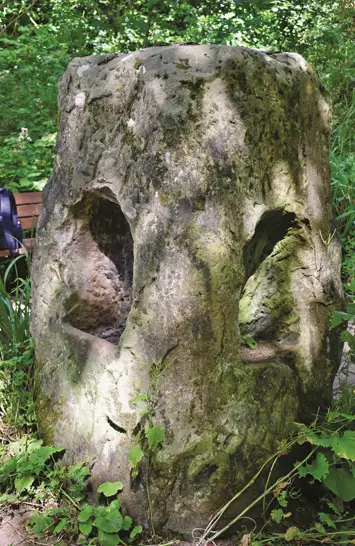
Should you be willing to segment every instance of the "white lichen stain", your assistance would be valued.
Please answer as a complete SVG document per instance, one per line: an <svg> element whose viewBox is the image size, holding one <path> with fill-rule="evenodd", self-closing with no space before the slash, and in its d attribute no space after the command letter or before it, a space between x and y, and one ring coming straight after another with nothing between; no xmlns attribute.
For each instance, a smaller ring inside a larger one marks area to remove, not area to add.
<svg viewBox="0 0 355 546"><path fill-rule="evenodd" d="M75 98L75 105L81 108L82 108L85 106L86 96L84 92L80 92L82 93L78 93Z"/></svg>
<svg viewBox="0 0 355 546"><path fill-rule="evenodd" d="M87 64L87 65L80 66L77 71L77 73L78 77L82 77L85 72L90 68L90 65Z"/></svg>

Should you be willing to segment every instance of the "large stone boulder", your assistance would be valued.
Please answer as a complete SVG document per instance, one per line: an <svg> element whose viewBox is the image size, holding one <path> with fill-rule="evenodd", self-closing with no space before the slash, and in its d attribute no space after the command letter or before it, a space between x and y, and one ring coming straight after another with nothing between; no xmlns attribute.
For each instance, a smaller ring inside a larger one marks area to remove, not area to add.
<svg viewBox="0 0 355 546"><path fill-rule="evenodd" d="M120 479L124 484L123 501L129 513L147 526L150 511L156 530L186 534L206 523L208 516L241 486L288 432L294 419L306 419L330 399L332 382L339 363L339 347L328 328L329 313L341 303L340 247L333 233L329 175L329 109L320 84L311 67L297 53L271 54L243 48L204 45L157 47L126 55L105 55L74 59L59 83L60 125L54 171L45 189L32 271L33 295L32 330L36 344L38 420L45 440L65 446L67 460L73 462L93 455L93 483ZM132 470L128 455L135 444L142 449L145 458ZM147 437L153 426L158 445L149 446ZM147 510L147 488L152 506ZM164 430L164 441L157 440Z"/></svg>

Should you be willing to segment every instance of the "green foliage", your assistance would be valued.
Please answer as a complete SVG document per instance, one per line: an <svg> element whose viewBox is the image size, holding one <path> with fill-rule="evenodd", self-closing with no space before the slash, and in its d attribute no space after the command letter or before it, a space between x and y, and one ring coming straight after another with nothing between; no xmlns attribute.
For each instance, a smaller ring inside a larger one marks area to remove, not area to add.
<svg viewBox="0 0 355 546"><path fill-rule="evenodd" d="M243 334L241 338L242 344L245 345L251 349L255 350L257 347L257 343L255 340L254 336L250 334Z"/></svg>
<svg viewBox="0 0 355 546"><path fill-rule="evenodd" d="M17 267L18 261L26 259L29 267L29 258L27 253L25 256L20 256L14 259L7 268L2 279L0 276L0 356L3 358L21 353L23 347L28 341L30 337L29 325L30 305L30 283L29 279L18 278L17 273ZM11 285L15 286L11 289L7 289L7 284L10 284L10 279L12 279ZM15 271L16 276L15 280L13 274Z"/></svg>
<svg viewBox="0 0 355 546"><path fill-rule="evenodd" d="M118 499L113 500L107 505L89 505L86 501L85 483L90 474L89 469L83 462L69 467L56 464L55 457L61 457L64 452L63 448L42 445L42 441L32 437L23 437L9 444L0 469L0 503L29 500L41 501L44 505L49 501L56 506L41 512L35 512L28 523L37 539L52 535L67 535L71 541L77 540L77 544L86 544L89 539L91 544L106 546L113 544L125 544L124 540L130 542L143 530L140 526L134 526L131 517L121 514L121 505ZM105 482L98 487L97 492L107 497L114 497L123 487L122 482Z"/></svg>
<svg viewBox="0 0 355 546"><path fill-rule="evenodd" d="M129 454L129 462L132 469L135 470L138 468L139 463L143 460L144 454L144 453L139 444L136 444L130 449Z"/></svg>
<svg viewBox="0 0 355 546"><path fill-rule="evenodd" d="M334 129L331 150L331 168L333 201L337 216L337 228L340 236L344 251L343 264L343 271L344 279L349 282L353 277L355 269L355 239L354 235L355 227L355 146L353 136L355 128L355 92L353 98L353 102L348 110L343 111L341 120Z"/></svg>
<svg viewBox="0 0 355 546"><path fill-rule="evenodd" d="M105 497L111 497L117 494L117 492L122 490L124 485L120 482L105 482L99 486L97 490L98 493L102 493Z"/></svg>
<svg viewBox="0 0 355 546"><path fill-rule="evenodd" d="M163 443L165 435L164 434L164 430L159 426L149 426L151 427L147 427L145 434L148 442L148 446L149 450L153 451L153 452L157 450L162 443Z"/></svg>
<svg viewBox="0 0 355 546"><path fill-rule="evenodd" d="M60 533L69 526L72 538L77 535L77 544L85 545L89 539L91 545L108 546L129 543L142 531L142 526L134 526L131 518L127 515L121 514L121 505L119 500L112 500L110 504L105 506L99 505L90 505L85 503L75 508L79 509L74 513L69 513L67 508L52 509L40 514L37 512L31 517L30 524L35 535L39 539L46 535L54 534L55 535ZM101 485L98 490L106 489L111 486L111 491L117 489L117 484L106 482L103 489Z"/></svg>
<svg viewBox="0 0 355 546"><path fill-rule="evenodd" d="M39 484L41 478L47 471L47 465L48 461L54 454L63 452L63 448L56 448L48 446L41 446L42 442L38 440L30 440L24 446L22 443L16 442L17 453L15 454L2 465L0 469L0 486L3 491L5 486L11 490L15 489L19 494L29 490L32 485L35 481Z"/></svg>

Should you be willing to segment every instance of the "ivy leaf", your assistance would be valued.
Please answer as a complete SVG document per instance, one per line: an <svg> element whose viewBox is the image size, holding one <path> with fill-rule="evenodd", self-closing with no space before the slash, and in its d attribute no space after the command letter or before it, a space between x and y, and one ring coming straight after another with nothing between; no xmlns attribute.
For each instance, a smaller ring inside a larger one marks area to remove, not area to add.
<svg viewBox="0 0 355 546"><path fill-rule="evenodd" d="M92 529L92 524L90 523L81 523L80 522L79 527L80 532L86 536L87 536L91 533Z"/></svg>
<svg viewBox="0 0 355 546"><path fill-rule="evenodd" d="M137 535L141 533L143 529L142 526L138 525L136 525L132 530L130 534L130 539L132 539L133 540Z"/></svg>
<svg viewBox="0 0 355 546"><path fill-rule="evenodd" d="M129 452L129 461L130 465L132 468L136 468L141 460L143 459L144 454L141 448L137 443L136 445L131 448Z"/></svg>
<svg viewBox="0 0 355 546"><path fill-rule="evenodd" d="M35 477L33 476L23 476L15 479L15 489L20 493L27 489L31 486L35 479Z"/></svg>
<svg viewBox="0 0 355 546"><path fill-rule="evenodd" d="M109 497L113 496L123 489L123 485L122 482L103 482L97 489L97 493L102 493L105 497Z"/></svg>
<svg viewBox="0 0 355 546"><path fill-rule="evenodd" d="M111 524L115 526L115 531L119 531L121 530L123 525L123 520L124 522L122 515L119 510L115 509L108 509L106 512L105 516L106 520L110 522Z"/></svg>
<svg viewBox="0 0 355 546"><path fill-rule="evenodd" d="M93 525L102 531L109 533L115 533L121 530L123 522L123 518L120 512L115 509L111 509L113 510L106 511L105 515L99 516L93 521Z"/></svg>
<svg viewBox="0 0 355 546"><path fill-rule="evenodd" d="M117 532L117 527L114 523L110 521L104 516L99 516L93 521L93 525L99 529L99 530L104 532L107 533L113 533Z"/></svg>
<svg viewBox="0 0 355 546"><path fill-rule="evenodd" d="M324 454L320 453L317 453L316 459L309 464L307 464L298 468L298 473L300 477L306 477L304 476L309 475L321 482L327 475L329 471L329 464Z"/></svg>
<svg viewBox="0 0 355 546"><path fill-rule="evenodd" d="M336 525L333 520L332 520L328 514L321 512L319 514L320 520L324 523L329 527L336 529Z"/></svg>
<svg viewBox="0 0 355 546"><path fill-rule="evenodd" d="M81 511L79 514L78 518L79 522L87 522L92 515L94 511L94 507L89 505L86 505Z"/></svg>
<svg viewBox="0 0 355 546"><path fill-rule="evenodd" d="M116 510L120 510L121 506L121 502L120 501L116 499L111 502L109 506L112 508L115 508Z"/></svg>
<svg viewBox="0 0 355 546"><path fill-rule="evenodd" d="M154 427L149 427L147 428L145 433L148 441L148 445L151 450L153 450L157 449L160 444L164 441L165 436L163 428L159 426L152 426Z"/></svg>
<svg viewBox="0 0 355 546"><path fill-rule="evenodd" d="M127 531L131 528L132 524L132 518L126 515L123 519L122 528L123 530Z"/></svg>
<svg viewBox="0 0 355 546"><path fill-rule="evenodd" d="M116 535L108 534L103 531L99 530L98 534L99 544L102 546L116 546L120 544L121 543L120 538Z"/></svg>

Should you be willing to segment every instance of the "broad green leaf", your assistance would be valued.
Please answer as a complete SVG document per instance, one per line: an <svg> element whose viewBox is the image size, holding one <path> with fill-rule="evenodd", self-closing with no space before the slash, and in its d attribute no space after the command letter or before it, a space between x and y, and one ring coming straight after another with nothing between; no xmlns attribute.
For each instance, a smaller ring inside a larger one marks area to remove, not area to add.
<svg viewBox="0 0 355 546"><path fill-rule="evenodd" d="M53 530L53 534L59 534L70 522L70 520L68 519L61 519L54 529Z"/></svg>
<svg viewBox="0 0 355 546"><path fill-rule="evenodd" d="M92 524L90 523L81 523L80 522L79 527L80 532L86 536L87 536L91 533L92 529Z"/></svg>
<svg viewBox="0 0 355 546"><path fill-rule="evenodd" d="M318 452L316 458L309 464L307 464L298 468L298 473L300 477L306 477L304 476L309 475L321 482L327 475L329 471L329 464L324 454Z"/></svg>
<svg viewBox="0 0 355 546"><path fill-rule="evenodd" d="M154 426L152 427L148 427L145 432L148 442L149 448L152 450L156 449L164 440L165 435L164 432L163 428L159 426Z"/></svg>
<svg viewBox="0 0 355 546"><path fill-rule="evenodd" d="M126 515L123 519L122 528L123 530L127 531L131 528L132 524L132 518Z"/></svg>
<svg viewBox="0 0 355 546"><path fill-rule="evenodd" d="M114 509L120 510L121 506L121 502L117 499L112 501L111 502L109 506L112 508L116 508Z"/></svg>
<svg viewBox="0 0 355 546"><path fill-rule="evenodd" d="M119 490L120 492L123 488L123 486L122 482L104 482L98 487L97 491L98 493L102 493L104 496L109 497L116 495Z"/></svg>
<svg viewBox="0 0 355 546"><path fill-rule="evenodd" d="M143 459L144 455L144 454L139 444L137 444L131 448L129 452L129 461L130 465L132 468L136 468L141 460Z"/></svg>
<svg viewBox="0 0 355 546"><path fill-rule="evenodd" d="M118 531L122 529L123 523L123 517L119 510L110 508L108 508L104 517L113 525L115 526L116 531Z"/></svg>
<svg viewBox="0 0 355 546"><path fill-rule="evenodd" d="M335 328L345 321L351 320L353 317L350 313L340 312L336 311L331 314L330 320L330 324L331 328Z"/></svg>
<svg viewBox="0 0 355 546"><path fill-rule="evenodd" d="M331 467L327 476L323 481L326 487L336 495L344 502L349 502L355 498L355 479L349 469L345 467L339 468L335 468Z"/></svg>
<svg viewBox="0 0 355 546"><path fill-rule="evenodd" d="M99 516L93 521L93 525L99 529L100 530L106 533L113 533L117 532L117 529L115 524L108 520L107 520L105 516Z"/></svg>
<svg viewBox="0 0 355 546"><path fill-rule="evenodd" d="M336 529L336 525L333 520L332 520L328 514L321 512L319 514L320 520L324 523L329 527Z"/></svg>
<svg viewBox="0 0 355 546"><path fill-rule="evenodd" d="M15 489L20 493L29 488L33 483L36 477L32 476L22 476L24 477L16 478L15 481Z"/></svg>
<svg viewBox="0 0 355 546"><path fill-rule="evenodd" d="M92 515L94 511L94 507L89 505L86 505L81 511L79 514L78 518L79 522L87 522Z"/></svg>
<svg viewBox="0 0 355 546"><path fill-rule="evenodd" d="M99 530L98 534L99 544L102 546L116 546L120 544L121 542L118 536L116 535L108 534L103 531Z"/></svg>
<svg viewBox="0 0 355 546"><path fill-rule="evenodd" d="M97 517L92 524L102 531L109 533L114 533L119 531L122 529L123 519L122 515L119 511L114 509L109 511L105 515Z"/></svg>
<svg viewBox="0 0 355 546"><path fill-rule="evenodd" d="M143 529L142 526L138 525L136 525L132 530L130 534L130 539L132 539L133 540L137 535L141 533Z"/></svg>
<svg viewBox="0 0 355 546"><path fill-rule="evenodd" d="M351 460L351 461L355 462L355 431L350 430L346 430L343 435L338 437L334 451L339 457Z"/></svg>

